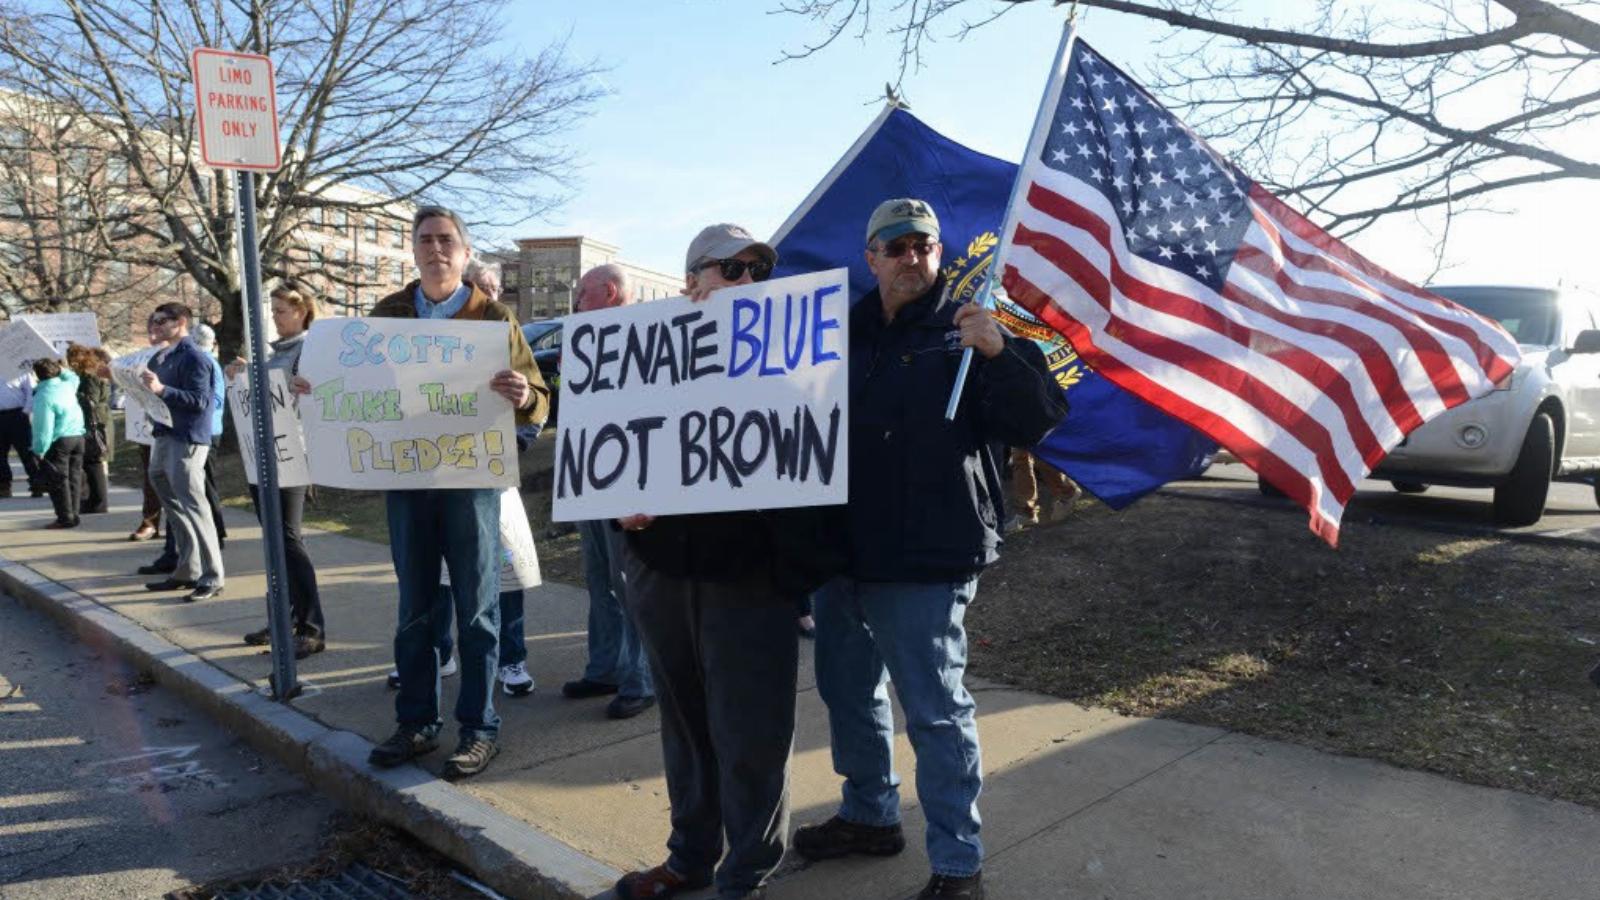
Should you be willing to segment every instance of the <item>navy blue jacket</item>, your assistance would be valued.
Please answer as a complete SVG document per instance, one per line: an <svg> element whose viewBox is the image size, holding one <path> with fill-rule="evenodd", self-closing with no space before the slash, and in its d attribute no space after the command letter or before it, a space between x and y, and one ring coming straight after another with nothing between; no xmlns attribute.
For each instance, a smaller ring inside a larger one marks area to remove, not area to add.
<svg viewBox="0 0 1600 900"><path fill-rule="evenodd" d="M155 436L171 435L190 444L209 444L213 436L212 410L214 403L211 358L185 336L158 361L152 360L150 367L164 386L161 396L172 416L173 424L170 428L159 423L152 423Z"/></svg>
<svg viewBox="0 0 1600 900"><path fill-rule="evenodd" d="M945 422L944 412L962 353L958 330L951 319L960 305L946 297L943 277L924 296L902 308L891 323L884 323L882 298L876 289L853 306L850 322L850 501L847 508L850 576L862 581L930 583L966 580L997 559L1004 508L1001 482L990 444L1032 448L1067 415L1067 405L1034 341L1006 335L1004 350L991 361L976 353L954 422Z"/></svg>

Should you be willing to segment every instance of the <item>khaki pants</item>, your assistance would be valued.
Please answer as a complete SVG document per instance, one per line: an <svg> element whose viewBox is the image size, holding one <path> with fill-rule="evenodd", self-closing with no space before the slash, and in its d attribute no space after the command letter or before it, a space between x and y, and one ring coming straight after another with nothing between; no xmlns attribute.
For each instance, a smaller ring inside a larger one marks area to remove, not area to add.
<svg viewBox="0 0 1600 900"><path fill-rule="evenodd" d="M1017 514L1026 520L1035 523L1039 521L1041 509L1039 484L1043 484L1058 509L1056 515L1062 515L1069 511L1071 503L1081 492L1081 488L1063 472L1039 460L1029 450L1017 448L1011 451L1013 501Z"/></svg>

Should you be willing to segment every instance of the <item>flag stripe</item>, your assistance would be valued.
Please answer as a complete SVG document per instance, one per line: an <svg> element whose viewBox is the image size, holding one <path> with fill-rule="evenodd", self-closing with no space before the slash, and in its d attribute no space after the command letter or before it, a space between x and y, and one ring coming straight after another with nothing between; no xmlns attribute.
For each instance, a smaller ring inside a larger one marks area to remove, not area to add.
<svg viewBox="0 0 1600 900"><path fill-rule="evenodd" d="M1309 452L1296 444L1287 457L1268 448L1253 430L1247 430L1253 410L1246 408L1234 419L1192 401L1185 394L1157 382L1110 350L1117 350L1115 338L1104 341L1108 348L1099 347L1090 336L1095 327L1071 316L1047 294L1022 275L1017 266L1008 263L1001 278L1009 297L1034 313L1068 339L1095 371L1143 397L1164 412L1187 421L1225 445L1239 458L1283 489L1287 495L1313 512L1311 530L1332 545L1337 545L1339 503L1330 505L1318 498L1327 494L1303 474L1297 456L1309 456Z"/></svg>
<svg viewBox="0 0 1600 900"><path fill-rule="evenodd" d="M1150 357L1183 369L1242 399L1313 452L1317 469L1341 503L1354 493L1354 485L1339 462L1330 433L1323 423L1247 369L1218 357L1193 344L1184 343L1115 314L1112 310L1112 287L1123 297L1146 306L1158 301L1159 290L1127 276L1113 255L1110 260L1110 277L1100 271L1069 244L1052 235L1033 230L1018 222L1012 234L1013 247L1027 247L1059 271L1051 281L1067 276L1112 317L1105 329ZM1036 283L1050 279L1050 272L1023 269L1025 277ZM1094 236L1104 247L1109 238L1103 233ZM1036 199L1030 190L1029 205Z"/></svg>
<svg viewBox="0 0 1600 900"><path fill-rule="evenodd" d="M1287 256L1297 239L1315 249L1293 249L1294 253L1314 262L1312 266L1350 284L1362 285L1369 289L1368 299L1379 299L1387 306L1409 317L1413 317L1461 343L1457 348L1464 354L1450 354L1451 363L1477 363L1470 380L1484 378L1491 384L1510 372L1510 367L1499 354L1515 352L1514 342L1479 316L1442 298L1433 299L1417 296L1417 289L1354 254L1269 193L1257 186L1249 193L1260 212L1279 226L1278 238ZM1341 252L1328 252L1324 246L1331 240ZM1495 341L1485 340L1485 333L1502 339ZM1308 229L1315 234L1308 238L1305 233Z"/></svg>
<svg viewBox="0 0 1600 900"><path fill-rule="evenodd" d="M1179 362L1192 370L1232 357L1248 368L1274 364L1287 369L1272 381L1280 386L1297 374L1309 390L1296 391L1297 399L1284 401L1299 414L1322 399L1336 406L1354 446L1347 448L1364 461L1374 462L1385 453L1365 419L1362 408L1342 374L1296 343L1293 335L1267 333L1240 322L1201 300L1198 294L1185 294L1147 283L1140 278L1146 270L1171 276L1171 272L1129 255L1120 235L1113 236L1105 220L1087 207L1046 187L1041 179L1032 184L1026 198L1027 205L1046 218L1029 217L1018 224L1059 239L1047 225L1050 220L1063 222L1088 234L1097 243L1095 257L1106 260L1100 271L1109 270L1119 292L1141 306L1197 325L1224 338L1246 351L1220 346L1208 334L1199 334L1192 346L1208 355L1205 359ZM1115 311L1120 320L1170 332L1133 309ZM1086 202L1104 204L1103 197L1094 191L1080 194ZM1059 262L1061 256L1035 245L1046 258ZM1365 469L1352 472L1340 466L1346 477L1360 478ZM1251 361L1252 354L1263 358Z"/></svg>

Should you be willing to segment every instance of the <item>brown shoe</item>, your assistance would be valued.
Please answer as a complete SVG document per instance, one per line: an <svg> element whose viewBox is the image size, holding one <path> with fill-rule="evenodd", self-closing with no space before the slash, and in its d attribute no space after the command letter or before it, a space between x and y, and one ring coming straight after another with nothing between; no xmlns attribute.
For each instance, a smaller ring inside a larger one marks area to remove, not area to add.
<svg viewBox="0 0 1600 900"><path fill-rule="evenodd" d="M684 877L663 864L648 870L631 872L623 876L615 886L615 893L619 900L649 900L672 897L680 892L700 889L710 885L712 880L708 872L695 877Z"/></svg>
<svg viewBox="0 0 1600 900"><path fill-rule="evenodd" d="M158 531L155 527L147 525L142 525L128 536L128 541L140 541L149 540L157 536Z"/></svg>
<svg viewBox="0 0 1600 900"><path fill-rule="evenodd" d="M323 652L326 644L321 636L300 634L294 637L294 654L296 659L303 659L313 654Z"/></svg>

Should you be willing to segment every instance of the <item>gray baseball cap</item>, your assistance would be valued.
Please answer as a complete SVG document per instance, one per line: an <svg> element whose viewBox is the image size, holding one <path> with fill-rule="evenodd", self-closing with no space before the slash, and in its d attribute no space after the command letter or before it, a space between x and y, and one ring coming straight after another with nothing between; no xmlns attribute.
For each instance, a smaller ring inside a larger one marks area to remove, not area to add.
<svg viewBox="0 0 1600 900"><path fill-rule="evenodd" d="M770 264L776 264L778 256L775 250L767 244L756 240L744 227L729 223L721 223L708 226L700 231L689 246L686 258L686 272L693 271L697 263L710 259L725 259L733 257L745 249L753 249Z"/></svg>
<svg viewBox="0 0 1600 900"><path fill-rule="evenodd" d="M873 240L888 241L909 233L924 233L937 242L940 236L939 222L931 206L924 201L912 198L899 198L884 201L874 210L867 227L866 241L870 244Z"/></svg>

